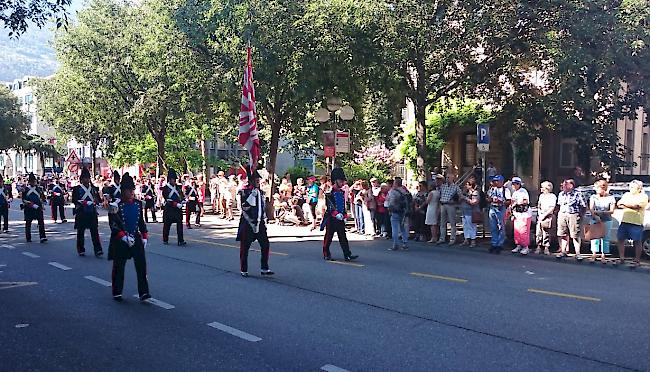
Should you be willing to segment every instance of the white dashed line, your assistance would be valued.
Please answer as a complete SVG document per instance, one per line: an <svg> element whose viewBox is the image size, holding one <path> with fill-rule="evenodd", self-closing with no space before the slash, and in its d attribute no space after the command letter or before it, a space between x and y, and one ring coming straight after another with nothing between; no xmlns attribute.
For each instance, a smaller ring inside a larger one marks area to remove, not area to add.
<svg viewBox="0 0 650 372"><path fill-rule="evenodd" d="M109 282L102 279L98 278L94 276L85 276L84 278L99 284L104 286L107 287L111 287L112 284Z"/></svg>
<svg viewBox="0 0 650 372"><path fill-rule="evenodd" d="M158 300L154 298L150 298L150 299L144 301L151 304L162 308L166 310L174 309L176 307L175 306L165 302ZM139 295L135 295L132 297L136 298L139 298Z"/></svg>
<svg viewBox="0 0 650 372"><path fill-rule="evenodd" d="M329 364L322 366L321 369L322 371L333 372L349 372L349 371L339 367Z"/></svg>
<svg viewBox="0 0 650 372"><path fill-rule="evenodd" d="M70 270L71 270L71 268L56 262L49 262L48 264L52 266L60 269L65 271Z"/></svg>
<svg viewBox="0 0 650 372"><path fill-rule="evenodd" d="M263 340L258 337L236 329L220 323L216 322L211 322L213 323L206 324L211 327L222 331L250 342L257 342Z"/></svg>
<svg viewBox="0 0 650 372"><path fill-rule="evenodd" d="M12 250L16 248L12 245L4 244L1 246L4 247L4 248Z"/></svg>
<svg viewBox="0 0 650 372"><path fill-rule="evenodd" d="M40 256L30 252L22 252L23 255L33 258L39 258Z"/></svg>

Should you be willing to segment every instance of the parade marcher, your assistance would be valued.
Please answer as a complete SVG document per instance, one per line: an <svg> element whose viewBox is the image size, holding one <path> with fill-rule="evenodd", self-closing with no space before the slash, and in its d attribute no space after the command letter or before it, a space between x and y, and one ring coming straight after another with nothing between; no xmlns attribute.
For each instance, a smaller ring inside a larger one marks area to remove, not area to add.
<svg viewBox="0 0 650 372"><path fill-rule="evenodd" d="M44 224L43 205L43 201L46 199L42 189L37 184L37 180L33 173L29 173L28 185L26 185L22 193L22 198L25 221L25 233L27 242L31 242L31 228L33 220L37 220L39 229L40 242L44 243L47 241Z"/></svg>
<svg viewBox="0 0 650 372"><path fill-rule="evenodd" d="M0 223L2 223L2 230L4 233L8 233L8 215L10 204L13 198L11 184L6 185L3 178L0 176Z"/></svg>
<svg viewBox="0 0 650 372"><path fill-rule="evenodd" d="M65 197L66 191L63 185L61 185L57 179L52 179L48 186L48 190L50 201L52 217L52 221L56 222L58 215L60 215L62 224L67 222L65 215Z"/></svg>
<svg viewBox="0 0 650 372"><path fill-rule="evenodd" d="M248 277L248 255L251 244L257 239L261 249L261 275L266 276L275 274L269 268L268 260L269 262L270 247L265 220L266 220L266 206L264 194L260 189L260 176L256 169L248 173L248 184L239 191L242 211L236 240L240 242L240 270L243 277Z"/></svg>
<svg viewBox="0 0 650 372"><path fill-rule="evenodd" d="M184 186L184 194L187 201L186 204L185 222L188 229L192 229L190 222L190 218L192 213L196 213L195 225L200 228L200 217L201 215L198 202L199 195L199 191L197 183L195 178L192 178L190 183Z"/></svg>
<svg viewBox="0 0 650 372"><path fill-rule="evenodd" d="M143 184L141 188L141 194L144 201L144 218L146 223L148 223L148 211L152 212L151 213L153 222L156 223L157 221L155 204L156 198L156 194L154 184L150 177L145 184Z"/></svg>
<svg viewBox="0 0 650 372"><path fill-rule="evenodd" d="M321 226L321 232L324 228L325 234L323 244L323 258L326 260L332 260L330 249L334 234L336 232L346 261L357 259L358 255L352 255L347 238L345 228L345 223L347 216L345 205L345 194L342 188L347 179L342 168L334 168L331 173L332 187L325 195L326 205L326 209Z"/></svg>
<svg viewBox="0 0 650 372"><path fill-rule="evenodd" d="M145 250L148 240L147 228L143 218L143 205L141 201L135 199L135 191L136 187L132 178L129 174L125 172L121 183L122 199L118 202L117 209L113 211L115 216L110 226L111 230L111 238L109 246L108 259L113 261L112 278L112 288L113 300L122 301L125 267L127 260L133 258L137 276L139 299L144 301L150 298L146 267Z"/></svg>
<svg viewBox="0 0 650 372"><path fill-rule="evenodd" d="M111 213L111 210L115 210L115 206L120 202L121 198L120 173L116 170L113 173L113 182L107 186L102 189L102 193L104 200L104 208L109 209L108 217L109 225L111 224L114 217L114 213ZM113 208L108 208L111 203Z"/></svg>
<svg viewBox="0 0 650 372"><path fill-rule="evenodd" d="M176 183L177 179L177 175L175 171L170 168L168 174L168 182L163 188L162 193L164 202L163 217L163 243L168 245L170 228L173 223L176 223L178 243L179 246L184 246L186 243L183 238L183 227L182 208L184 203L183 196L183 192L181 186Z"/></svg>
<svg viewBox="0 0 650 372"><path fill-rule="evenodd" d="M100 258L103 254L98 229L98 219L97 206L100 202L99 189L90 182L91 177L88 169L84 167L81 173L79 185L73 187L72 192L72 200L74 207L75 222L74 227L77 231L77 238L76 245L78 256L85 256L85 230L89 228L95 256Z"/></svg>

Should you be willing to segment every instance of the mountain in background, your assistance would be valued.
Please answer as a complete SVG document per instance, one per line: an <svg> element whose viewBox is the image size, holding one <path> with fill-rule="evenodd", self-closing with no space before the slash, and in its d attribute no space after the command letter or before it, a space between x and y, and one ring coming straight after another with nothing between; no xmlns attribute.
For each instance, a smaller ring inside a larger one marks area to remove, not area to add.
<svg viewBox="0 0 650 372"><path fill-rule="evenodd" d="M58 65L52 43L55 31L55 25L49 24L40 29L35 26L31 26L25 34L21 35L19 39L15 39L9 38L7 29L0 29L0 82L10 82L28 75L33 76L43 77L51 75L57 70ZM76 11L82 7L82 0L73 0L68 12L70 18L74 18Z"/></svg>

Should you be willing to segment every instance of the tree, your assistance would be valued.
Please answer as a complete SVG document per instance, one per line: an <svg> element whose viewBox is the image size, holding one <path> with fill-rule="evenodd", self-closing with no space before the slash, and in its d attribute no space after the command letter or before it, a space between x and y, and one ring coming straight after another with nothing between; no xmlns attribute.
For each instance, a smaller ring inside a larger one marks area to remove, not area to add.
<svg viewBox="0 0 650 372"><path fill-rule="evenodd" d="M29 120L22 111L19 104L18 99L6 86L0 86L0 134L0 151L5 151L17 145L21 141L23 134L27 132Z"/></svg>
<svg viewBox="0 0 650 372"><path fill-rule="evenodd" d="M56 23L58 28L67 23L67 14L65 10L70 4L72 0L31 0L27 1L21 0L0 0L0 21L3 23L4 27L9 29L9 36L18 36L26 31L30 22L35 24L36 26L41 27L53 17L56 17Z"/></svg>
<svg viewBox="0 0 650 372"><path fill-rule="evenodd" d="M477 98L503 94L499 80L505 75L516 79L520 61L531 54L530 38L538 31L522 15L528 5L515 0L479 1L428 1L406 0L377 2L382 9L381 18L376 21L380 26L376 39L383 52L383 65L395 66L396 72L407 87L407 96L415 105L415 135L418 175L423 177L425 172L426 144L426 109L444 97L465 96Z"/></svg>

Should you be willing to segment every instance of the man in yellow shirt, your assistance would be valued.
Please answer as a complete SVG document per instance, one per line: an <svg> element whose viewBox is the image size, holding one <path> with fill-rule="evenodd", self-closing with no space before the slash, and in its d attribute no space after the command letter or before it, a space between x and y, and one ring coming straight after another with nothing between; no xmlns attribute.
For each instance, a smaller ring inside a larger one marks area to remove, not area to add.
<svg viewBox="0 0 650 372"><path fill-rule="evenodd" d="M629 191L622 196L618 203L618 207L623 209L623 216L617 234L619 258L619 263L623 263L625 256L625 242L632 239L635 249L635 259L632 263L632 267L638 267L640 264L644 226L644 211L648 204L648 196L643 190L643 182L635 180L630 182Z"/></svg>

